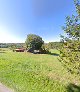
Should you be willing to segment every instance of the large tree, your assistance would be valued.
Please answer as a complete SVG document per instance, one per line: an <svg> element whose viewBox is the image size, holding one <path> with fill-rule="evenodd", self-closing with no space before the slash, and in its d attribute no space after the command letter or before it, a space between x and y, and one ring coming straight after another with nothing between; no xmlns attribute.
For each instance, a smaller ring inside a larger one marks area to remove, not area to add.
<svg viewBox="0 0 80 92"><path fill-rule="evenodd" d="M32 49L31 50L33 53L33 50L39 50L44 42L40 36L33 34L29 34L28 33L27 38L25 42L28 50Z"/></svg>
<svg viewBox="0 0 80 92"><path fill-rule="evenodd" d="M66 19L66 23L65 27L63 27L64 32L68 35L65 37L66 36L61 36L63 39L62 38L63 46L60 52L61 52L60 58L62 59L60 60L63 65L72 73L80 74L80 5L78 0L74 0L75 6L76 6L77 16L72 15L72 17L67 16Z"/></svg>

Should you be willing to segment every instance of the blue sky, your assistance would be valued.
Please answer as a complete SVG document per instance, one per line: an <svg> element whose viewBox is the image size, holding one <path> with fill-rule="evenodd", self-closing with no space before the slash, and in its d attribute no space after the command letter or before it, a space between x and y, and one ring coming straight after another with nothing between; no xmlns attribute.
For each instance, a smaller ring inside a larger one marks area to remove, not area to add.
<svg viewBox="0 0 80 92"><path fill-rule="evenodd" d="M66 0L0 0L0 42L1 42L5 43L4 42L8 43L15 42L25 42L25 40L27 36L27 34L31 34L29 33L40 35L43 39L45 42L58 41L60 40L60 34L62 34L64 33L62 29L61 28L65 23L65 19L67 15L71 15L70 16L73 14L76 14L76 12L73 0L68 0L70 1Z"/></svg>

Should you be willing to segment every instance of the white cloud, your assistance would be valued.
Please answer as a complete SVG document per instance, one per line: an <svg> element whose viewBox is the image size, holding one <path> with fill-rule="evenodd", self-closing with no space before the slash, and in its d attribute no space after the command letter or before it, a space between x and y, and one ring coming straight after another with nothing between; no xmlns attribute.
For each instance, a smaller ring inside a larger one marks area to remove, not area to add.
<svg viewBox="0 0 80 92"><path fill-rule="evenodd" d="M17 43L22 42L21 39L20 39L14 35L10 33L12 31L6 26L4 26L0 25L0 43Z"/></svg>

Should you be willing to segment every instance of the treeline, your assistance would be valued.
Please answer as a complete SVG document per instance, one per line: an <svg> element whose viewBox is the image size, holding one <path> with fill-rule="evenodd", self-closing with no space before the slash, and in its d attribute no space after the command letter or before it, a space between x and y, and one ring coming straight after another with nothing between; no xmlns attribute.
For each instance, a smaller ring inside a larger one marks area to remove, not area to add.
<svg viewBox="0 0 80 92"><path fill-rule="evenodd" d="M25 46L25 43L0 43L0 48L21 48Z"/></svg>
<svg viewBox="0 0 80 92"><path fill-rule="evenodd" d="M21 48L26 47L25 44L26 43L0 43L0 48ZM62 43L60 42L50 42L48 43L44 43L44 46L49 49L60 49L62 45Z"/></svg>
<svg viewBox="0 0 80 92"><path fill-rule="evenodd" d="M49 42L48 45L49 49L60 49L62 46L62 42Z"/></svg>

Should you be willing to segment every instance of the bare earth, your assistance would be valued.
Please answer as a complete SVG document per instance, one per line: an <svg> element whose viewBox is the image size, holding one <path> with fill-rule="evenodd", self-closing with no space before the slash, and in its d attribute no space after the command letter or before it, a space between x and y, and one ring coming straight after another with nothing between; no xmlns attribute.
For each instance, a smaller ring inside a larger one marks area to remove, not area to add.
<svg viewBox="0 0 80 92"><path fill-rule="evenodd" d="M5 86L1 83L0 84L0 92L13 92L13 91Z"/></svg>

